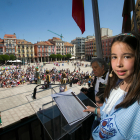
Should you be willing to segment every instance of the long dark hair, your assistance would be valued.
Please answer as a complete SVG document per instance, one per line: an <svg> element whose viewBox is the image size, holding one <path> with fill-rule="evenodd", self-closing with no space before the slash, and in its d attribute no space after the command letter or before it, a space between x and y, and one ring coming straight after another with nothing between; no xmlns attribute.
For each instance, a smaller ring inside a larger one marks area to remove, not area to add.
<svg viewBox="0 0 140 140"><path fill-rule="evenodd" d="M134 70L133 74L130 79L132 80L130 82L132 83L128 90L128 91L125 97L122 102L115 107L117 109L121 107L124 108L126 108L133 104L136 101L138 101L139 104L140 98L140 37L137 33L133 32L131 33L121 34L115 37L112 42L111 47L116 42L122 42L128 44L132 50L134 50L135 55ZM109 97L111 89L118 87L117 82L120 80L117 75L113 72L113 77L109 77L107 85L105 91L104 96L104 100ZM110 66L109 73L112 71L111 60L110 62Z"/></svg>
<svg viewBox="0 0 140 140"><path fill-rule="evenodd" d="M105 88L103 88L98 91L100 92L97 92L96 96L100 99L100 103L104 103L104 92Z"/></svg>

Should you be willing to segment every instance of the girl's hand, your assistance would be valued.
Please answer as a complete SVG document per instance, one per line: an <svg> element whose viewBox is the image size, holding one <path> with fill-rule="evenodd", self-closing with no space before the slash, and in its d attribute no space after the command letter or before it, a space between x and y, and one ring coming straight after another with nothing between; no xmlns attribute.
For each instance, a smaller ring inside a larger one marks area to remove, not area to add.
<svg viewBox="0 0 140 140"><path fill-rule="evenodd" d="M87 106L87 110L86 108L83 112L90 112L95 113L95 108L90 106ZM100 108L97 108L97 116L100 117L101 117L100 112Z"/></svg>
<svg viewBox="0 0 140 140"><path fill-rule="evenodd" d="M95 108L94 107L88 106L87 105L87 109L86 109L82 112L93 112L94 114Z"/></svg>

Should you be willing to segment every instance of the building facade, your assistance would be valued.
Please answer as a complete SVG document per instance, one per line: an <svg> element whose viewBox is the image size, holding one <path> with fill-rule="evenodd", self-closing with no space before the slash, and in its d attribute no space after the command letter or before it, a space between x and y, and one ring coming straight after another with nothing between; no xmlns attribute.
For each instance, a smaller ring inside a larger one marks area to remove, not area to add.
<svg viewBox="0 0 140 140"><path fill-rule="evenodd" d="M43 42L38 42L35 44L34 45L35 60L37 62L44 62L49 61L49 56L52 54L56 54L56 49L54 45L48 41L41 41Z"/></svg>
<svg viewBox="0 0 140 140"><path fill-rule="evenodd" d="M85 57L85 38L83 37L76 37L76 39L72 40L71 43L74 44L75 44L76 57L79 59L84 59Z"/></svg>
<svg viewBox="0 0 140 140"><path fill-rule="evenodd" d="M65 55L67 54L71 54L72 57L75 57L75 45L72 44L68 42L66 42L64 43Z"/></svg>
<svg viewBox="0 0 140 140"><path fill-rule="evenodd" d="M15 34L11 35L13 34L5 34L4 37L4 42L5 50L5 54L10 55L10 54L14 54L15 56L16 49L16 45L17 41L16 36Z"/></svg>
<svg viewBox="0 0 140 140"><path fill-rule="evenodd" d="M0 38L0 55L6 54L5 53L4 40Z"/></svg>
<svg viewBox="0 0 140 140"><path fill-rule="evenodd" d="M87 36L86 38L82 37L75 37L77 38L71 41L71 42L74 46L75 44L75 52L76 58L80 59L84 59L85 61L88 51L87 53L88 49L86 48L85 47L85 42L87 42L89 40L95 39L95 36ZM86 54L85 56L85 52L86 50Z"/></svg>
<svg viewBox="0 0 140 140"><path fill-rule="evenodd" d="M109 62L110 61L111 49L111 44L115 36L110 37L106 36L105 36L101 38L102 46L103 53L103 57L106 62Z"/></svg>
<svg viewBox="0 0 140 140"><path fill-rule="evenodd" d="M96 40L94 39L90 39L86 41L85 44L85 59L87 60L91 60L93 57L93 40Z"/></svg>
<svg viewBox="0 0 140 140"><path fill-rule="evenodd" d="M101 30L101 36L112 36L113 35L113 31L111 29L107 28L103 28L99 29Z"/></svg>
<svg viewBox="0 0 140 140"><path fill-rule="evenodd" d="M16 51L16 55L17 59L20 59L21 60L23 64L28 63L34 62L35 61L34 58L34 44L32 44L32 43L25 40L19 39L17 39Z"/></svg>
<svg viewBox="0 0 140 140"><path fill-rule="evenodd" d="M53 44L54 48L56 49L56 53L54 54L58 54L65 55L66 54L65 51L64 43L66 43L59 38L55 37L53 37L53 38L48 40L49 42Z"/></svg>

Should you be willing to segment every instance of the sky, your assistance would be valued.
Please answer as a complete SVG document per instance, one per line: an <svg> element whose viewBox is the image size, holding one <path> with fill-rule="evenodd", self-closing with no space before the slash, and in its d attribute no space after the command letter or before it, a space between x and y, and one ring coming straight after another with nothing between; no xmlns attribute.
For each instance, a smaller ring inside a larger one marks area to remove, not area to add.
<svg viewBox="0 0 140 140"><path fill-rule="evenodd" d="M85 37L89 35L93 35L95 34L94 29L93 14L92 9L92 1L90 0L84 0L85 18L85 31L82 35L81 31L77 25L72 17L72 0L0 0L0 11L1 15L0 28L0 38L2 38L3 40L5 34L11 34L15 33L18 40L19 39L24 39L32 43L36 43L38 41L48 41L46 40L51 39L54 37L60 37L48 31L49 30L50 30L64 37L62 40L68 42L70 42L77 37ZM124 0L98 0L98 4L100 24L100 28L108 28L112 30L113 32L113 36L118 34L121 33L122 27L122 13Z"/></svg>

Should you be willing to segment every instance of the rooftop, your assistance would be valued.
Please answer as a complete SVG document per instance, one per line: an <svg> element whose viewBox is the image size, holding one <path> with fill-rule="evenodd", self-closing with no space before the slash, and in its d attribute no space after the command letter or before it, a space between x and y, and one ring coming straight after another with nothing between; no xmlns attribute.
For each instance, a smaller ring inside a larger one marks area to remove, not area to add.
<svg viewBox="0 0 140 140"><path fill-rule="evenodd" d="M9 38L16 38L16 35L9 34L5 34L4 37L4 39Z"/></svg>

